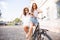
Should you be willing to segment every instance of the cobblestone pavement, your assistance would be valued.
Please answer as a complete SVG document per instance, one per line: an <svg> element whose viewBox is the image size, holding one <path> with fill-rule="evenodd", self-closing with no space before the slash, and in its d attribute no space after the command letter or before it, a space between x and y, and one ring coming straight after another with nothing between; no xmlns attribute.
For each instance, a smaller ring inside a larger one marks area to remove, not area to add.
<svg viewBox="0 0 60 40"><path fill-rule="evenodd" d="M4 26L0 27L0 40L25 40L25 34L22 27L18 26L10 26L12 27L8 26Z"/></svg>
<svg viewBox="0 0 60 40"><path fill-rule="evenodd" d="M0 40L26 40L25 36L25 32L23 31L23 27L19 26L0 26ZM49 37L53 40L60 40L60 33L57 33L49 31L47 33Z"/></svg>

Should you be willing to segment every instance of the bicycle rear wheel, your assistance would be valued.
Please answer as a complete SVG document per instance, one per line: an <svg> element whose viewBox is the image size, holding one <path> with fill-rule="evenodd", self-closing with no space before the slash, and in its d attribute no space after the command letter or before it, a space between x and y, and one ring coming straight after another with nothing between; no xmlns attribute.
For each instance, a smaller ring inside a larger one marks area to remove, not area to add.
<svg viewBox="0 0 60 40"><path fill-rule="evenodd" d="M49 40L45 35L41 35L41 40Z"/></svg>

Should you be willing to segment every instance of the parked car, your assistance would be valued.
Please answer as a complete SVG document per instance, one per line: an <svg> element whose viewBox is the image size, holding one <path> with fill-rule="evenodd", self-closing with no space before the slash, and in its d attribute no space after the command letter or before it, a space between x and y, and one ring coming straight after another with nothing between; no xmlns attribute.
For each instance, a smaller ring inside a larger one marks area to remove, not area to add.
<svg viewBox="0 0 60 40"><path fill-rule="evenodd" d="M6 22L2 21L0 21L0 25L7 25Z"/></svg>
<svg viewBox="0 0 60 40"><path fill-rule="evenodd" d="M19 23L15 23L15 25L22 25L22 22L17 22Z"/></svg>

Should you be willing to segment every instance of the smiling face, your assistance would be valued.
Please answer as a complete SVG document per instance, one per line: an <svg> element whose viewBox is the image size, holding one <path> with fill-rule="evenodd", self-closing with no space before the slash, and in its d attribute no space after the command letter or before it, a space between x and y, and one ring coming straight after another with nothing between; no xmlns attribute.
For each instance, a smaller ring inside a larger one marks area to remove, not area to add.
<svg viewBox="0 0 60 40"><path fill-rule="evenodd" d="M24 15L26 15L29 11L29 9L27 8L28 7L24 8L23 12L24 10Z"/></svg>
<svg viewBox="0 0 60 40"><path fill-rule="evenodd" d="M28 13L30 11L28 10L30 9L26 8L24 9L25 13Z"/></svg>
<svg viewBox="0 0 60 40"><path fill-rule="evenodd" d="M35 3L32 4L32 9L35 10L37 9L37 4Z"/></svg>

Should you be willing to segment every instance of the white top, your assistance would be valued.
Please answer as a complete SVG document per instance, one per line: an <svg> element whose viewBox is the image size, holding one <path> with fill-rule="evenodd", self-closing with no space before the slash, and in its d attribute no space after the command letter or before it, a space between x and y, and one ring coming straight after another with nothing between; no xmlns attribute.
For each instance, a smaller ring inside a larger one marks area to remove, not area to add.
<svg viewBox="0 0 60 40"><path fill-rule="evenodd" d="M29 26L30 20L30 15L27 14L26 16L24 15L22 15L22 18L23 26L27 25L25 26Z"/></svg>
<svg viewBox="0 0 60 40"><path fill-rule="evenodd" d="M38 11L36 10L34 10L34 13L33 13L36 18L38 15Z"/></svg>

